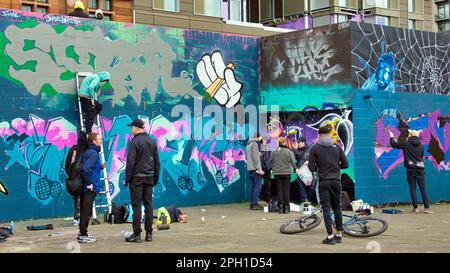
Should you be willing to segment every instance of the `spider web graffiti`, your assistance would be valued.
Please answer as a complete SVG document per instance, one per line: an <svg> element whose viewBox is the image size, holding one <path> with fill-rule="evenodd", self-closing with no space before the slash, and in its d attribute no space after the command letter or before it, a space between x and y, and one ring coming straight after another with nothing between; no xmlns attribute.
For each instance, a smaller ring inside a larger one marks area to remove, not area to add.
<svg viewBox="0 0 450 273"><path fill-rule="evenodd" d="M449 95L450 87L449 78L450 70L449 66L450 44L448 37L449 33L436 33L410 30L398 28L394 28L362 23L352 24L352 68L354 75L354 80L358 88L361 88L377 69L378 64L382 55L388 53L393 55L396 66L393 82L395 91L412 92Z"/></svg>

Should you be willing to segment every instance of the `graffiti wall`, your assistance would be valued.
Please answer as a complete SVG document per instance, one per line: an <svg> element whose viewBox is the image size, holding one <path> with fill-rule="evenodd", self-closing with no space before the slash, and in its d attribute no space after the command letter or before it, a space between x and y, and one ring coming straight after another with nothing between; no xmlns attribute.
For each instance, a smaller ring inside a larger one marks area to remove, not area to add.
<svg viewBox="0 0 450 273"><path fill-rule="evenodd" d="M450 33L432 33L400 29L354 22L351 26L352 46L352 62L353 84L355 88L353 99L353 116L355 140L354 144L356 187L356 196L370 202L384 203L389 202L410 202L402 151L389 146L389 134L385 126L401 139L407 139L408 129L421 130L420 137L425 149L426 182L428 194L432 201L450 200L450 155L449 148L450 138L449 111L450 107L449 80Z"/></svg>
<svg viewBox="0 0 450 273"><path fill-rule="evenodd" d="M261 91L261 103L267 105L279 105L281 111L287 111L324 110L350 107L352 91L350 67L350 32L347 24L340 24L266 37L261 39L261 77L260 81Z"/></svg>
<svg viewBox="0 0 450 273"><path fill-rule="evenodd" d="M104 108L100 116L110 190L115 202L120 203L129 200L129 189L123 187L127 145L132 136L128 123L139 116L145 123L146 129L157 141L162 167L162 174L153 194L155 207L175 203L180 206L242 201L246 199L245 141L231 129L242 126L251 134L253 129L243 120L217 122L217 116L241 107L258 105L258 40L253 37L112 22L93 21L57 15L37 14L0 9L0 94L2 98L0 120L0 221L9 220L71 215L72 200L65 189L64 161L69 148L76 143L79 118L76 96L75 72L95 72L106 70L111 74L111 81L103 85L99 98ZM205 106L216 106L215 116L205 110ZM184 107L190 114L173 111L175 107ZM204 130L213 121L215 130Z"/></svg>
<svg viewBox="0 0 450 273"><path fill-rule="evenodd" d="M276 141L270 141L270 139L277 139L277 137L284 137L286 140L286 146L290 149L298 149L298 142L301 137L305 137L307 145L314 145L318 139L318 132L319 128L327 124L332 125L332 130L329 135L344 151L349 160L349 165L353 167L353 143L354 139L353 134L352 109L339 109L337 110L305 111L303 112L281 112L277 115L270 115L268 125L269 145L274 149L277 145ZM343 172L348 174L353 179L354 177L353 168L348 168Z"/></svg>

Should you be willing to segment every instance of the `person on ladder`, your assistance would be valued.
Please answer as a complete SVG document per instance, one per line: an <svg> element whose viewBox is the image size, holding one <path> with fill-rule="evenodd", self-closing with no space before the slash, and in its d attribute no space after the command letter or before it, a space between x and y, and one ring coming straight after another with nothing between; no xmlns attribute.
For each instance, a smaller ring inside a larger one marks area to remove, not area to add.
<svg viewBox="0 0 450 273"><path fill-rule="evenodd" d="M82 111L84 115L86 133L92 133L92 127L94 123L94 119L102 110L102 106L99 102L95 100L95 93L99 93L101 86L101 82L109 82L110 78L110 74L106 71L102 71L96 74L91 74L84 79L80 87L79 94Z"/></svg>

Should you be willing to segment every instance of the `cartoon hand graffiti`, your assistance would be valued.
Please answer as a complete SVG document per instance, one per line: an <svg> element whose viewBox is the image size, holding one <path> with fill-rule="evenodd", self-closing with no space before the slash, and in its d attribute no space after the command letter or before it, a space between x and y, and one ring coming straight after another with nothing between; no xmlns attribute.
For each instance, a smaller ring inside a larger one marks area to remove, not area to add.
<svg viewBox="0 0 450 273"><path fill-rule="evenodd" d="M225 66L222 55L220 51L215 51L211 55L207 54L203 55L202 59L197 63L196 69L197 75L210 97L215 99L219 104L228 108L232 108L240 101L242 84L236 80L234 73L235 66L232 62Z"/></svg>
<svg viewBox="0 0 450 273"><path fill-rule="evenodd" d="M3 193L4 195L8 195L8 192L6 188L2 182L0 180L0 193Z"/></svg>

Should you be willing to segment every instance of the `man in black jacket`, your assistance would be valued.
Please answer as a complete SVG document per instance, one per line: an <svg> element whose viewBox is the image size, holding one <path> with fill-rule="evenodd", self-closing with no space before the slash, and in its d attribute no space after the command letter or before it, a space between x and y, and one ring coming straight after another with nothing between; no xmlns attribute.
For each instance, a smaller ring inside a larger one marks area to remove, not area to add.
<svg viewBox="0 0 450 273"><path fill-rule="evenodd" d="M325 224L328 236L323 241L324 244L330 244L341 243L342 239L342 232L343 228L342 221L342 215L340 206L341 184L340 180L341 176L340 170L348 167L348 162L344 152L341 147L338 146L329 135L332 129L331 125L327 124L319 129L319 139L316 145L312 147L310 154L308 166L311 172L318 171L319 183L319 195L321 208L324 216ZM330 208L334 211L337 234L333 237L332 221Z"/></svg>
<svg viewBox="0 0 450 273"><path fill-rule="evenodd" d="M419 138L420 132L413 130L409 130L409 136L407 141L399 141L395 138L393 133L389 131L390 137L390 143L393 148L399 149L403 149L404 161L404 165L407 171L407 180L409 185L410 193L413 205L413 209L412 212L419 213L418 206L416 191L416 183L418 184L422 197L425 209L424 213L431 214L432 212L429 207L430 205L428 197L426 191L424 177L425 173L423 157L424 151L424 147Z"/></svg>
<svg viewBox="0 0 450 273"><path fill-rule="evenodd" d="M144 131L144 124L142 120L138 119L127 125L131 127L133 138L128 145L128 151L126 167L126 176L124 186L130 185L130 192L133 211L133 234L126 238L126 242L141 242L141 206L143 201L145 209L145 216L144 221L146 234L145 241L152 241L152 227L153 223L152 200L152 195L153 187L158 183L160 167L157 145L155 141Z"/></svg>

